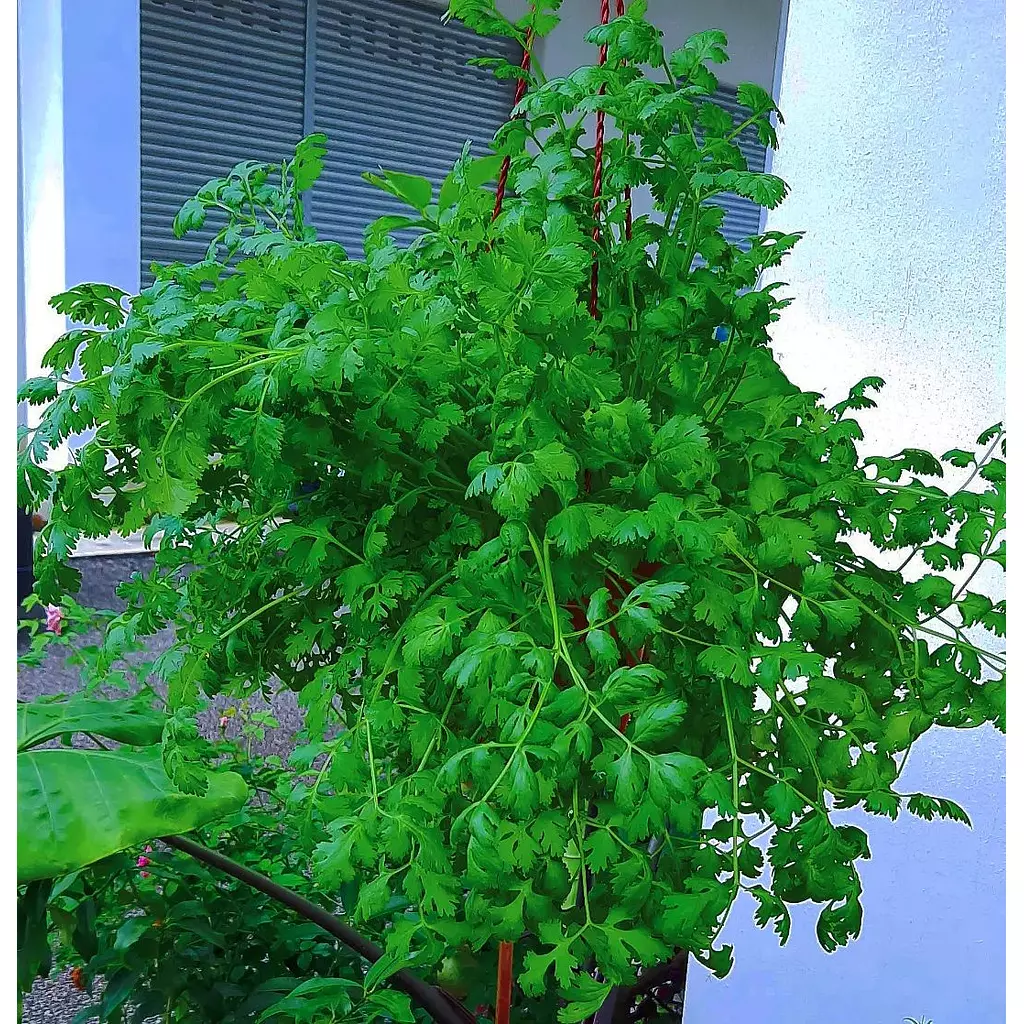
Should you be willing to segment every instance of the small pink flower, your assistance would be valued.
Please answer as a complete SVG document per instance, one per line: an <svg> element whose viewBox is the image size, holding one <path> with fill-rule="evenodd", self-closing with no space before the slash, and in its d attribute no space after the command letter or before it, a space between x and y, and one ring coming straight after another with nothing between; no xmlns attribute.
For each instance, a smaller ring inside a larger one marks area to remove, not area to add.
<svg viewBox="0 0 1024 1024"><path fill-rule="evenodd" d="M147 871L141 871L140 873L140 877L145 879L146 878L150 877L150 873Z"/></svg>
<svg viewBox="0 0 1024 1024"><path fill-rule="evenodd" d="M219 727L224 730L228 724L228 720L227 716L221 716L219 720Z"/></svg>
<svg viewBox="0 0 1024 1024"><path fill-rule="evenodd" d="M60 636L62 630L63 612L59 606L47 605L45 625L46 630Z"/></svg>
<svg viewBox="0 0 1024 1024"><path fill-rule="evenodd" d="M143 855L140 855L137 860L137 867L144 868L150 864L149 858Z"/></svg>
<svg viewBox="0 0 1024 1024"><path fill-rule="evenodd" d="M148 854L149 853L153 852L153 847L150 845L146 845L144 849L144 852Z"/></svg>

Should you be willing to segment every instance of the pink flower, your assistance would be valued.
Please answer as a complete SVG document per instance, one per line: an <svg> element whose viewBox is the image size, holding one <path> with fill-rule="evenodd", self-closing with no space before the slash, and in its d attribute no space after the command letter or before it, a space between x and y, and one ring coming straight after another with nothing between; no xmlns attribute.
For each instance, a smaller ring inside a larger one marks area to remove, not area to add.
<svg viewBox="0 0 1024 1024"><path fill-rule="evenodd" d="M219 727L224 730L228 724L228 720L227 716L221 716L219 720Z"/></svg>
<svg viewBox="0 0 1024 1024"><path fill-rule="evenodd" d="M62 630L63 612L59 606L47 605L45 625L46 630L60 636Z"/></svg>
<svg viewBox="0 0 1024 1024"><path fill-rule="evenodd" d="M137 867L144 868L150 864L149 858L143 855L140 855L137 860Z"/></svg>
<svg viewBox="0 0 1024 1024"><path fill-rule="evenodd" d="M151 845L146 845L144 849L145 854L146 853L150 853L154 851Z"/></svg>
<svg viewBox="0 0 1024 1024"><path fill-rule="evenodd" d="M140 873L140 877L145 879L146 878L150 877L150 873L147 871L141 871Z"/></svg>

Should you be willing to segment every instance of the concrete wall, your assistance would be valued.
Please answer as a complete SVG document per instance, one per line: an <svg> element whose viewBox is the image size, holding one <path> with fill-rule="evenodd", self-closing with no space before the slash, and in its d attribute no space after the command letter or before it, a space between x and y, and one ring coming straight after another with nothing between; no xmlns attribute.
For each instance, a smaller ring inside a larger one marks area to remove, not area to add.
<svg viewBox="0 0 1024 1024"><path fill-rule="evenodd" d="M864 450L888 454L912 444L940 452L972 440L1003 415L1005 372L1004 10L1001 0L904 0L791 0L779 99L786 120L773 170L792 185L792 196L768 218L768 228L808 231L780 276L795 300L774 330L776 348L793 380L837 400L862 376L877 373L888 381L877 410L859 417L867 437ZM790 945L780 951L774 936L752 926L749 905L738 907L724 937L737 945L737 967L725 983L697 974L688 1001L687 1021L756 1019L761 1024L819 1020L828 1024L884 1024L924 1013L938 1024L968 1024L1005 1020L1005 741L993 730L931 733L916 751L904 776L904 789L949 796L969 810L975 829L902 817L898 822L852 816L869 830L873 855L865 870L865 921L861 940L829 957L815 946L812 913L797 916Z"/></svg>

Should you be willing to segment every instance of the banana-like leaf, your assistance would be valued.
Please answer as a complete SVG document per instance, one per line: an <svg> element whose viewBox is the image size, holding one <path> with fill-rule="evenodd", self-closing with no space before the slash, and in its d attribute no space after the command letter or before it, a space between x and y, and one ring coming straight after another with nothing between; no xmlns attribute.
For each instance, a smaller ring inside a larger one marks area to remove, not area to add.
<svg viewBox="0 0 1024 1024"><path fill-rule="evenodd" d="M34 701L17 704L17 743L19 752L29 749L57 736L75 733L88 733L133 746L147 746L159 742L166 717L163 712L151 708L145 697L111 700L75 695L68 699L57 701Z"/></svg>
<svg viewBox="0 0 1024 1024"><path fill-rule="evenodd" d="M230 772L211 774L205 796L187 795L176 790L163 769L159 747L138 750L47 749L26 751L17 755L18 797L18 883L63 875L119 851L162 836L184 833L236 810L246 801L247 789L241 776Z"/></svg>

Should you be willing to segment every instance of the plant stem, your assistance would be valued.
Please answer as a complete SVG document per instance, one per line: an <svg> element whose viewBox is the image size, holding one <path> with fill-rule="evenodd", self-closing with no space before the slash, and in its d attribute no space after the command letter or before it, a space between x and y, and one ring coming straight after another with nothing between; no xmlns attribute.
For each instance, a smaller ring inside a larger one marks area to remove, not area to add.
<svg viewBox="0 0 1024 1024"><path fill-rule="evenodd" d="M734 804L732 827L732 844L733 896L722 922L716 929L711 941L713 943L721 933L727 922L738 891L741 879L739 861L739 829L740 811L739 788L739 759L730 705L724 680L718 679L727 729L727 734L732 764L731 774L732 778L732 799Z"/></svg>

